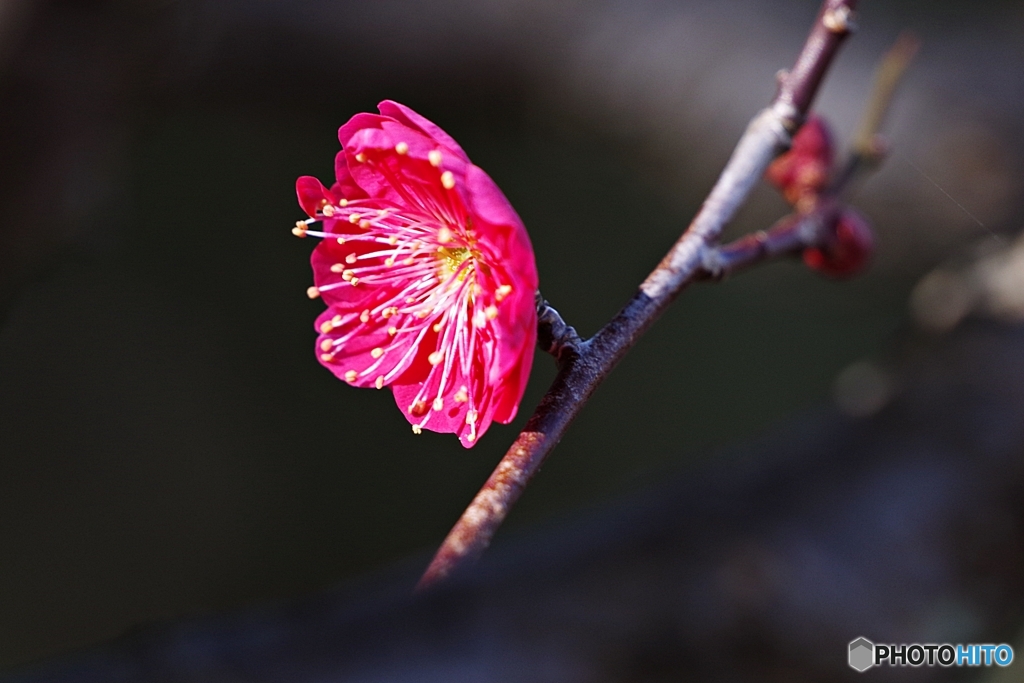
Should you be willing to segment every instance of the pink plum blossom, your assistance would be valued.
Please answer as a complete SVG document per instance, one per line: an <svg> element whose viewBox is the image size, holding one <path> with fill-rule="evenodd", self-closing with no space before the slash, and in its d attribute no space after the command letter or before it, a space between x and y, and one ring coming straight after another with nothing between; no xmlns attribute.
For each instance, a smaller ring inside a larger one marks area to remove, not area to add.
<svg viewBox="0 0 1024 683"><path fill-rule="evenodd" d="M328 307L317 319L316 358L337 377L356 387L390 387L400 410L418 434L422 429L455 433L466 448L475 444L493 421L508 423L515 417L531 369L537 322L535 300L538 278L531 244L523 223L499 188L442 129L407 107L389 100L379 104L380 114L359 113L338 130L342 148L335 160L336 181L329 189L308 175L297 180L298 202L311 218L297 223L294 234L323 238L311 255L314 283L308 295L322 298Z"/></svg>

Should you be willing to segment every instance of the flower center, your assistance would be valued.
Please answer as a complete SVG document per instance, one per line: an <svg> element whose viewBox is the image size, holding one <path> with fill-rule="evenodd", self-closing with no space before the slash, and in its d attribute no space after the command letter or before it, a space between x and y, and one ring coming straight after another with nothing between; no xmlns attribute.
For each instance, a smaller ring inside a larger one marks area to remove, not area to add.
<svg viewBox="0 0 1024 683"><path fill-rule="evenodd" d="M451 248L442 247L438 251L442 279L446 280L458 272L463 263L471 257L472 253L470 249L465 247ZM462 281L471 268L466 268L459 273L458 280Z"/></svg>

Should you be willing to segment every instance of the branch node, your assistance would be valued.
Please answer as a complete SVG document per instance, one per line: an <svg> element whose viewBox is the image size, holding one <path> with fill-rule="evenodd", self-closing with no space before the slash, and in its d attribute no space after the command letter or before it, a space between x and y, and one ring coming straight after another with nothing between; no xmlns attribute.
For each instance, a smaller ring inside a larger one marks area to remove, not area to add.
<svg viewBox="0 0 1024 683"><path fill-rule="evenodd" d="M544 298L538 290L535 295L538 318L538 347L553 356L559 362L564 362L570 355L578 355L583 341L573 327L568 325L561 316Z"/></svg>
<svg viewBox="0 0 1024 683"><path fill-rule="evenodd" d="M718 280L724 278L726 271L726 265L719 248L708 245L704 245L701 250L701 268L707 275L711 279Z"/></svg>
<svg viewBox="0 0 1024 683"><path fill-rule="evenodd" d="M793 136L803 124L806 118L792 103L780 100L776 100L770 108L769 124L779 143L785 150L791 146Z"/></svg>
<svg viewBox="0 0 1024 683"><path fill-rule="evenodd" d="M837 34L847 34L857 31L857 26L855 19L855 12L846 5L827 11L822 18L822 24L831 32Z"/></svg>

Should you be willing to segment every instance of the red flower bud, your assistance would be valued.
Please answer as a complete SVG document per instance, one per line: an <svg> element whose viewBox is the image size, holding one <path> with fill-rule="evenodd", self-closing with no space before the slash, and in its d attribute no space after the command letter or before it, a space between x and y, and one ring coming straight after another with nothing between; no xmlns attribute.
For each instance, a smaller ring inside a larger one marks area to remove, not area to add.
<svg viewBox="0 0 1024 683"><path fill-rule="evenodd" d="M831 277L848 277L854 275L865 267L873 251L874 241L872 232L865 218L851 208L845 208L835 225L834 232L820 247L810 247L804 250L803 257L805 264L809 267Z"/></svg>
<svg viewBox="0 0 1024 683"><path fill-rule="evenodd" d="M809 197L816 197L829 183L834 153L833 136L825 120L813 115L802 127L794 138L791 149L773 162L766 171L766 178L780 190L788 202L794 205Z"/></svg>

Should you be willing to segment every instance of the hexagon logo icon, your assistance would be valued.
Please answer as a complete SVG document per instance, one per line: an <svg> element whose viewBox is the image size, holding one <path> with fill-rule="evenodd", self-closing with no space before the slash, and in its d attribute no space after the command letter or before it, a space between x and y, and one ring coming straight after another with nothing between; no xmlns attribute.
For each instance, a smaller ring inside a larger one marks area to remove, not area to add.
<svg viewBox="0 0 1024 683"><path fill-rule="evenodd" d="M849 643L848 660L850 666L859 672L863 672L874 665L874 644L863 637L860 637Z"/></svg>

